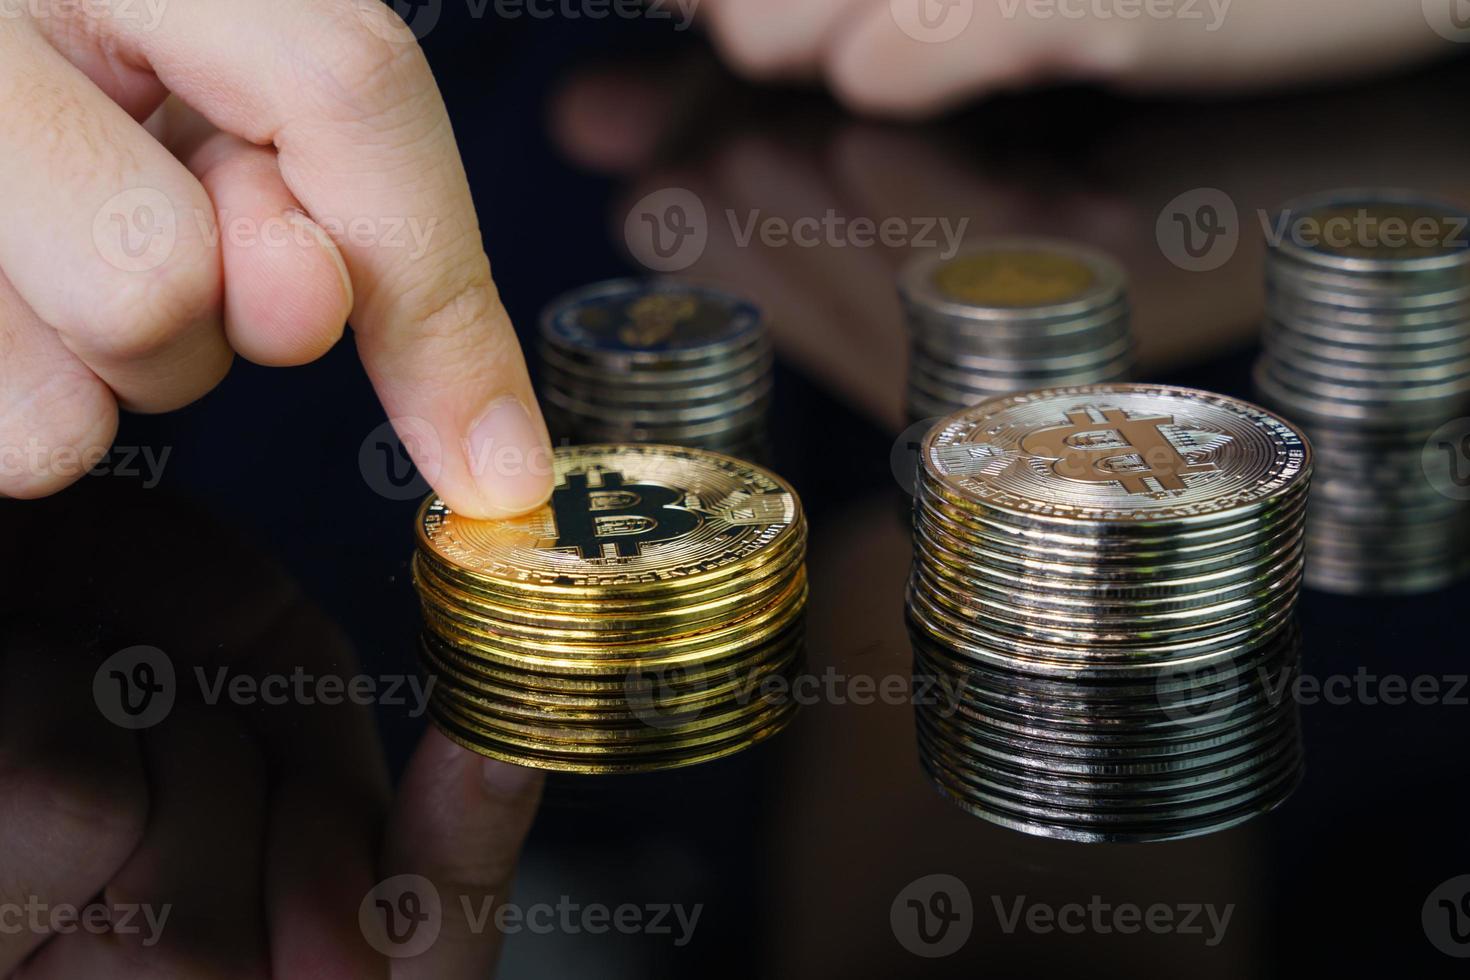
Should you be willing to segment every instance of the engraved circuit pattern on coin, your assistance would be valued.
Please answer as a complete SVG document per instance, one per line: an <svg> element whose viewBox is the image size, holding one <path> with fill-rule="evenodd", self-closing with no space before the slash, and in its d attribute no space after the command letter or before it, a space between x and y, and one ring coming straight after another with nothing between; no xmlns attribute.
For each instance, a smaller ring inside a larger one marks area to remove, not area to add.
<svg viewBox="0 0 1470 980"><path fill-rule="evenodd" d="M1251 404L1223 396L1159 385L1101 385L1045 389L992 400L945 420L927 436L922 457L928 474L972 502L1010 512L1085 521L1152 521L1223 513L1282 495L1310 474L1310 449L1300 433L1283 420Z"/></svg>

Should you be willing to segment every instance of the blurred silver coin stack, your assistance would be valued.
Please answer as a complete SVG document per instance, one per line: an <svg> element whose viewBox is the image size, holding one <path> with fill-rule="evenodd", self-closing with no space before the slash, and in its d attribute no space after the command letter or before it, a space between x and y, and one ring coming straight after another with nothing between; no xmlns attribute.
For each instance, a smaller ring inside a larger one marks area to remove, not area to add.
<svg viewBox="0 0 1470 980"><path fill-rule="evenodd" d="M921 762L942 794L984 819L1033 834L1085 841L1140 841L1194 836L1235 824L1281 803L1298 783L1302 764L1298 711L1283 680L1300 662L1293 617L1301 583L1304 511L1311 471L1311 450L1290 424L1248 403L1189 389L1121 384L1046 389L994 399L944 419L924 439L915 509L915 562L906 599L916 671L916 715Z"/></svg>
<svg viewBox="0 0 1470 980"><path fill-rule="evenodd" d="M1458 208L1408 192L1351 189L1291 202L1273 220L1266 272L1268 308L1256 381L1264 401L1303 426L1312 440L1319 461L1308 528L1307 584L1315 589L1350 594L1411 593L1439 588L1470 569L1470 513L1462 502L1434 489L1453 462L1453 454L1425 453L1426 442L1441 425L1470 413L1470 215Z"/></svg>
<svg viewBox="0 0 1470 980"><path fill-rule="evenodd" d="M718 450L743 456L761 455L773 378L773 355L759 309L750 302L718 290L661 279L608 281L571 292L554 301L542 315L542 398L553 434L586 443L660 443Z"/></svg>
<svg viewBox="0 0 1470 980"><path fill-rule="evenodd" d="M1134 369L1126 275L1117 263L1097 251L1068 243L1034 239L1004 239L973 245L954 257L928 253L915 259L901 272L899 288L911 335L908 399L910 416L917 419L942 416L997 395L1036 388L1126 380Z"/></svg>

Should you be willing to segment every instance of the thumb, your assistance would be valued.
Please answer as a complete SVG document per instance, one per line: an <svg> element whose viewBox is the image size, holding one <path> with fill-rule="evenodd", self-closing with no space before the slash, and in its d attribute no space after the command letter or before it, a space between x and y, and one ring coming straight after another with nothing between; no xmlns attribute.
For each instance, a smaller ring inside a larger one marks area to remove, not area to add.
<svg viewBox="0 0 1470 980"><path fill-rule="evenodd" d="M539 803L544 780L542 773L481 757L455 744L433 727L422 739L404 776L390 818L384 865L385 875L420 875L436 889L441 918L437 939L418 955L393 961L393 980L453 980L491 976L503 939L494 926L494 910L507 899L519 854Z"/></svg>

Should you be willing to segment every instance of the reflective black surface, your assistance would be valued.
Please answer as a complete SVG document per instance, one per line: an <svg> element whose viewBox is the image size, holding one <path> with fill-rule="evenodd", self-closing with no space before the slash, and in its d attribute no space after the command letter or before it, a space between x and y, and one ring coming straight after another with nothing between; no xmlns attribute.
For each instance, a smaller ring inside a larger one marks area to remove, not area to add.
<svg viewBox="0 0 1470 980"><path fill-rule="evenodd" d="M1466 584L1407 599L1345 598L1308 590L1303 596L1305 781L1280 810L1213 837L1144 846L1080 845L1032 838L978 821L937 796L918 767L911 705L881 693L911 670L902 599L909 558L904 492L889 460L903 418L904 334L891 281L904 249L735 245L732 229L759 215L969 220L967 234L1025 233L1077 238L1115 253L1131 273L1144 378L1248 396L1261 294L1260 210L1315 188L1384 182L1470 200L1463 95L1470 72L1453 65L1345 90L1214 105L1136 103L1079 90L1007 98L931 128L892 127L853 120L814 96L754 92L727 80L696 44L665 45L651 31L529 26L509 33L438 32L427 41L459 131L501 291L527 338L541 306L563 289L639 269L625 255L623 224L631 203L669 186L694 190L711 215L712 243L689 273L746 293L770 313L781 359L770 429L771 466L798 487L812 520L809 668L824 683L788 733L744 756L691 770L634 778L554 778L524 856L516 902L699 907L692 936L557 929L509 936L502 976L1275 976L1353 969L1413 976L1459 976L1464 966L1435 948L1420 914L1432 890L1470 869L1465 819L1470 690L1463 626ZM53 710L75 713L100 772L123 733L86 716L96 659L139 643L166 649L178 665L257 655L281 667L351 661L370 677L412 674L418 612L407 572L414 505L408 481L377 448L384 419L348 341L312 367L272 372L243 364L204 402L170 417L125 419L110 469L51 500L0 507L8 691L67 690ZM649 72L671 118L612 172L591 170L574 86L601 86L601 71ZM1154 225L1167 202L1195 188L1222 188L1238 207L1239 250L1217 271L1189 272L1171 263ZM959 878L973 902L973 932L952 956L922 959L905 947L905 888L933 873ZM333 759L358 752L361 733L302 707L262 723L286 744L319 746L305 779L315 797L348 809L360 788L332 783ZM1176 926L1121 933L1110 913L1062 914L1070 930L1010 920L1029 907L1165 905ZM424 722L401 704L376 709L392 768L400 767ZM239 799L230 759L194 758L201 792ZM610 40L634 53L634 67L603 68ZM248 854L220 866L221 877L258 873ZM197 828L178 827L179 848L197 847ZM24 723L15 697L1 727Z"/></svg>

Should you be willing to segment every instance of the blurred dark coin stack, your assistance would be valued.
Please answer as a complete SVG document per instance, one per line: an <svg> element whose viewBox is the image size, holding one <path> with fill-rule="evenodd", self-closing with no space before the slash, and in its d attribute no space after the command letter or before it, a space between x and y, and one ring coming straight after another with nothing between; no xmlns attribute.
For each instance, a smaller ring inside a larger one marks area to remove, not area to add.
<svg viewBox="0 0 1470 980"><path fill-rule="evenodd" d="M660 279L611 281L590 286L560 297L545 310L541 323L543 376L541 394L553 435L577 442L623 442L686 445L757 458L765 456L765 429L773 380L773 356L760 311L750 302L714 289Z"/></svg>
<svg viewBox="0 0 1470 980"><path fill-rule="evenodd" d="M943 794L987 820L1035 834L1088 841L1133 841L1193 836L1234 824L1281 803L1300 779L1299 715L1285 685L1300 657L1292 619L1302 575L1303 519L1311 469L1310 449L1287 423L1248 403L1188 389L1141 385L1101 385L1040 390L984 402L940 422L924 440L915 509L915 563L907 596L918 689L929 692L916 706L921 761Z"/></svg>
<svg viewBox="0 0 1470 980"><path fill-rule="evenodd" d="M1426 444L1440 428L1470 412L1470 214L1405 191L1351 190L1320 195L1290 203L1272 220L1266 273L1268 310L1256 380L1264 401L1303 426L1315 446L1318 464L1308 529L1308 586L1348 594L1411 593L1439 588L1470 569L1470 513L1462 499L1440 492L1457 464L1458 445L1445 454Z"/></svg>
<svg viewBox="0 0 1470 980"><path fill-rule="evenodd" d="M806 522L794 491L772 474L741 461L701 450L660 446L585 446L556 451L556 489L548 507L514 520L478 521L461 518L435 497L421 508L413 570L424 616L422 659L435 684L429 705L433 720L446 735L477 753L526 766L580 773L638 772L680 767L730 755L778 733L795 711L790 682L801 667L806 584Z"/></svg>
<svg viewBox="0 0 1470 980"><path fill-rule="evenodd" d="M1127 380L1134 369L1126 275L1118 264L1100 252L1063 242L1022 239L972 245L954 257L928 253L912 261L900 274L900 293L910 330L909 413L914 420L942 416L992 397L1029 389Z"/></svg>

